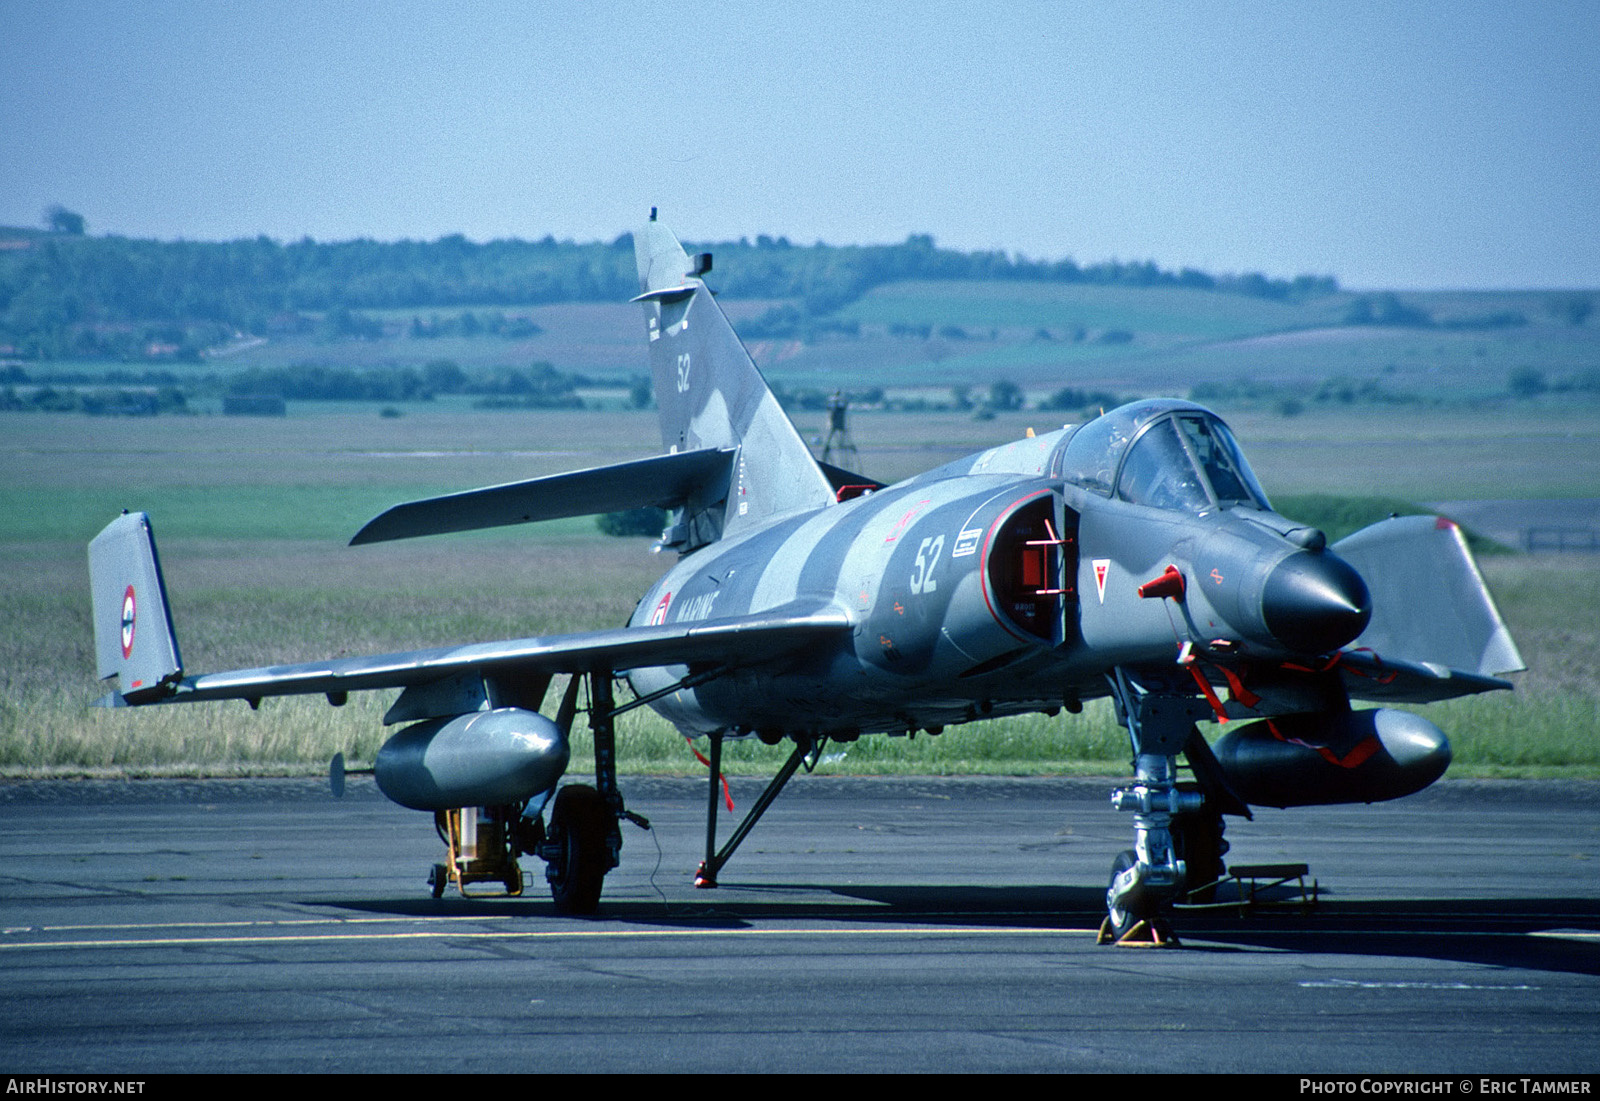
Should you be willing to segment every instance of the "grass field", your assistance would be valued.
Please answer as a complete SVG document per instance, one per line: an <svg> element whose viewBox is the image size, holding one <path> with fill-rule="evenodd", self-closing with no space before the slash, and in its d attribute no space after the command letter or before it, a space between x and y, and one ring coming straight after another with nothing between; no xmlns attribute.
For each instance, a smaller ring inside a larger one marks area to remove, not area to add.
<svg viewBox="0 0 1600 1101"><path fill-rule="evenodd" d="M927 281L893 283L876 289L841 311L842 316L865 325L955 325L980 335L997 328L1007 335L1033 337L1040 328L1061 336L1079 327L1090 331L1119 330L1147 334L1166 334L1190 338L1232 338L1336 323L1345 304L1337 295L1301 305L1204 290L1033 283Z"/></svg>
<svg viewBox="0 0 1600 1101"><path fill-rule="evenodd" d="M318 771L335 751L368 760L381 742L386 693L354 698L341 710L314 699L269 700L255 713L241 703L114 711L86 708L104 689L94 681L84 546L120 507L147 509L154 517L187 667L200 671L615 625L664 565L643 540L605 540L585 520L362 548L342 546L364 520L396 500L619 460L656 451L654 417L635 413L419 413L395 420L364 411L266 420L219 418L96 419L69 415L0 414L0 624L0 774ZM1402 410L1350 411L1331 418L1245 413L1232 420L1270 493L1361 493L1427 500L1462 496L1600 496L1600 426L1581 409L1537 412L1442 411L1419 417ZM1458 773L1600 776L1600 688L1591 661L1600 644L1600 581L1591 559L1512 556L1482 563L1532 671L1520 677L1518 691L1428 708L1456 745ZM1082 716L1009 720L950 730L938 738L864 739L822 765L823 770L969 772L1121 772L1126 741L1105 709L1092 707ZM984 423L953 414L861 416L855 424L865 472L893 479L1044 424L1038 414L1005 415ZM681 738L647 712L634 712L622 731L623 768L693 772L697 766ZM730 749L730 768L768 771L783 751L744 743Z"/></svg>

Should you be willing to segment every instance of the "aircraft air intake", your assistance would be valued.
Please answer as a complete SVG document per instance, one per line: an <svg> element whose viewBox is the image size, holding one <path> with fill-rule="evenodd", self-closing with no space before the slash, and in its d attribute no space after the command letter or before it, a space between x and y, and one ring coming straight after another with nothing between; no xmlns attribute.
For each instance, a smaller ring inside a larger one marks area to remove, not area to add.
<svg viewBox="0 0 1600 1101"><path fill-rule="evenodd" d="M1065 523L1057 514L1055 496L1045 494L1025 503L1002 522L986 555L987 580L996 615L1006 627L1052 644L1061 640L1063 601L1075 598L1069 579L1076 575L1075 549L1076 545L1075 516L1068 512Z"/></svg>

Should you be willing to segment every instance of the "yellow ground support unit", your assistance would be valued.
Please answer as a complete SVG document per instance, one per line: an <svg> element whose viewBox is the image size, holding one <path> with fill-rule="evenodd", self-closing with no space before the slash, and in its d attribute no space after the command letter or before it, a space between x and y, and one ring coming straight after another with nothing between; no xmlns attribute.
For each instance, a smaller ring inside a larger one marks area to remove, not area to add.
<svg viewBox="0 0 1600 1101"><path fill-rule="evenodd" d="M442 897L446 887L453 884L463 896L467 896L467 884L492 882L501 885L504 894L513 897L520 896L523 888L522 873L513 844L512 829L515 823L516 807L469 807L435 811L436 827L448 850L446 863L434 865L430 875L433 898Z"/></svg>

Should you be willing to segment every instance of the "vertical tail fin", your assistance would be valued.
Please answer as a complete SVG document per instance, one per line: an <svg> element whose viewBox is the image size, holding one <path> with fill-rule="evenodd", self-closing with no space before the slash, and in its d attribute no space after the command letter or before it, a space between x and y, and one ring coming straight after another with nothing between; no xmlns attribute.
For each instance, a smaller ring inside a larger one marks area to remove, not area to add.
<svg viewBox="0 0 1600 1101"><path fill-rule="evenodd" d="M125 512L98 534L88 547L97 669L100 679L118 676L121 701L132 703L148 702L166 694L182 674L182 664L172 627L165 587L147 514Z"/></svg>
<svg viewBox="0 0 1600 1101"><path fill-rule="evenodd" d="M650 359L664 445L670 451L710 448L739 448L723 523L727 535L752 522L793 511L824 506L834 500L833 489L766 384L701 277L711 267L708 253L692 262L670 231L656 221L653 210L650 222L635 234L635 249L648 334Z"/></svg>

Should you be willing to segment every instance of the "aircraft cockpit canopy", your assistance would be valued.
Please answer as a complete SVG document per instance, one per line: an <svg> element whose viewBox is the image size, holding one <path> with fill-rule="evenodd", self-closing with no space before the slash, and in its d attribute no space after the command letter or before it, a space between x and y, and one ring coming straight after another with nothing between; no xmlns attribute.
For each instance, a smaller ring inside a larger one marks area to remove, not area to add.
<svg viewBox="0 0 1600 1101"><path fill-rule="evenodd" d="M1228 427L1210 411L1191 403L1167 399L1135 402L1113 410L1085 424L1072 435L1061 458L1064 479L1102 495L1153 507L1196 512L1237 505L1264 510L1270 506Z"/></svg>

